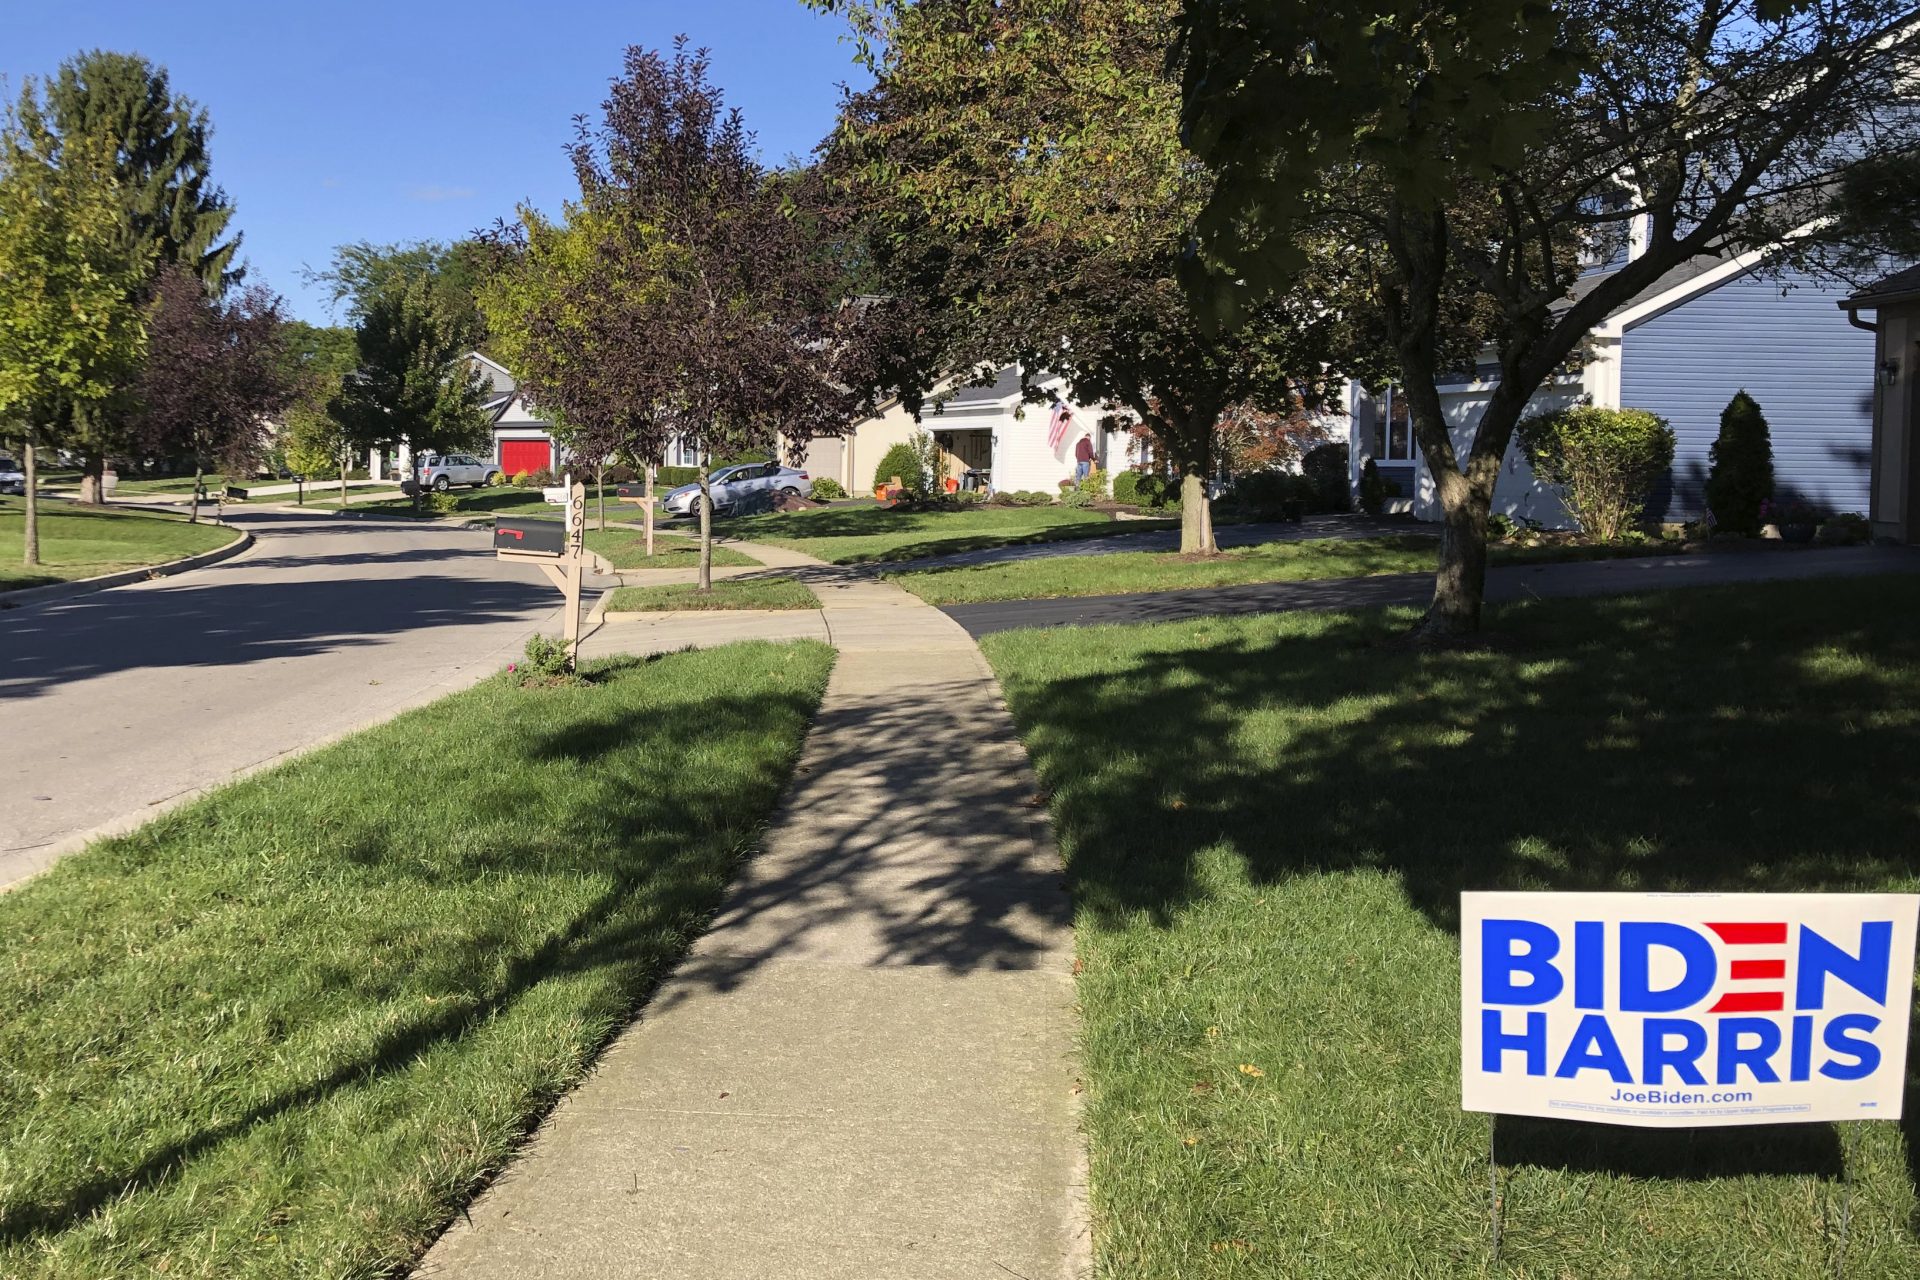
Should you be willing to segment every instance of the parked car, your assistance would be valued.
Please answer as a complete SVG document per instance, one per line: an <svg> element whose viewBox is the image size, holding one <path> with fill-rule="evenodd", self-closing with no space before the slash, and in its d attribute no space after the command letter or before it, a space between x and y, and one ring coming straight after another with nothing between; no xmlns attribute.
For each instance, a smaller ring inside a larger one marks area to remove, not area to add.
<svg viewBox="0 0 1920 1280"><path fill-rule="evenodd" d="M443 492L457 485L470 485L477 488L499 482L501 472L490 460L477 458L466 454L435 455L428 453L415 460L415 481L421 489L431 489Z"/></svg>
<svg viewBox="0 0 1920 1280"><path fill-rule="evenodd" d="M805 471L773 463L751 463L720 468L710 475L709 481L716 514L729 515L746 495L756 492L781 492L798 497L810 483L810 475ZM677 487L666 494L663 505L671 515L697 515L700 486L694 483Z"/></svg>
<svg viewBox="0 0 1920 1280"><path fill-rule="evenodd" d="M25 495L25 476L14 459L0 454L0 494L17 495Z"/></svg>

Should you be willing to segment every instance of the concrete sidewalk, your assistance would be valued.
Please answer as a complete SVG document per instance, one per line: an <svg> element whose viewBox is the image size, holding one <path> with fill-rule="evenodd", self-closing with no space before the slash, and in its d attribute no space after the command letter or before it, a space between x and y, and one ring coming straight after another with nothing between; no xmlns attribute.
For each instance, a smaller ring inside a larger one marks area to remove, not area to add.
<svg viewBox="0 0 1920 1280"><path fill-rule="evenodd" d="M1032 774L988 666L958 625L899 589L770 548L743 548L775 569L805 566L824 606L813 617L840 651L828 693L780 812L706 935L519 1159L427 1255L422 1275L468 1277L880 1278L1069 1280L1090 1266L1076 1110L1070 909ZM693 632L616 623L592 639L594 652L700 642Z"/></svg>

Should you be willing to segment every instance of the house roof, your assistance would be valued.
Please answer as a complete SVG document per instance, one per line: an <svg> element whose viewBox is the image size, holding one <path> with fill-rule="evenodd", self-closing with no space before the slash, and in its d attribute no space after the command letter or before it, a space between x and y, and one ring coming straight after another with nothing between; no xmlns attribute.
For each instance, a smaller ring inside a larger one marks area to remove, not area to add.
<svg viewBox="0 0 1920 1280"><path fill-rule="evenodd" d="M1644 301L1661 295L1713 270L1727 260L1730 255L1707 254L1696 257L1670 269L1658 277L1639 293L1614 309L1608 316L1616 315ZM1570 306L1617 273L1618 268L1587 273L1576 280L1568 298L1561 306Z"/></svg>
<svg viewBox="0 0 1920 1280"><path fill-rule="evenodd" d="M1890 303L1920 300L1920 263L1876 281L1839 304L1846 309L1873 309Z"/></svg>
<svg viewBox="0 0 1920 1280"><path fill-rule="evenodd" d="M985 386L967 386L961 388L945 403L945 407L961 409L999 404L1020 393L1020 369L1016 366L1009 366L999 371L992 383Z"/></svg>

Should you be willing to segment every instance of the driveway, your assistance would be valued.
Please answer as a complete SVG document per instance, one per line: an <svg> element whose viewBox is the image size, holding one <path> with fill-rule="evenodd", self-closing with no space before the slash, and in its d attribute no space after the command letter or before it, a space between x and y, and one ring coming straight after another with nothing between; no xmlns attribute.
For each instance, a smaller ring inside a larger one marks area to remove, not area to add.
<svg viewBox="0 0 1920 1280"><path fill-rule="evenodd" d="M0 763L0 886L32 873L95 832L131 826L188 794L464 685L504 664L535 629L558 633L558 596L532 568L497 563L485 531L402 522L257 512L230 521L254 534L258 543L242 556L204 570L55 603L0 611L0 719L7 749Z"/></svg>
<svg viewBox="0 0 1920 1280"><path fill-rule="evenodd" d="M945 606L943 610L975 637L1016 628L1176 621L1199 617L1270 612L1426 604L1432 597L1433 573L1415 573L1100 596L1022 600ZM1859 547L1813 551L1733 550L1686 555L1496 568L1489 570L1486 597L1489 602L1630 593L1671 588L1920 571L1920 547Z"/></svg>

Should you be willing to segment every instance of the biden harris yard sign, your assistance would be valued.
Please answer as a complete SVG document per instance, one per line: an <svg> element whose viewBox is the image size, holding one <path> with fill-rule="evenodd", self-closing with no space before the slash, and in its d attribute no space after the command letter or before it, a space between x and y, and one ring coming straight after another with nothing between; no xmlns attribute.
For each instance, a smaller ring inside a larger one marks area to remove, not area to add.
<svg viewBox="0 0 1920 1280"><path fill-rule="evenodd" d="M1468 893L1461 894L1463 1107L1468 1110L1652 1127L1682 1127L1900 1117L1920 895L1828 894Z"/></svg>

